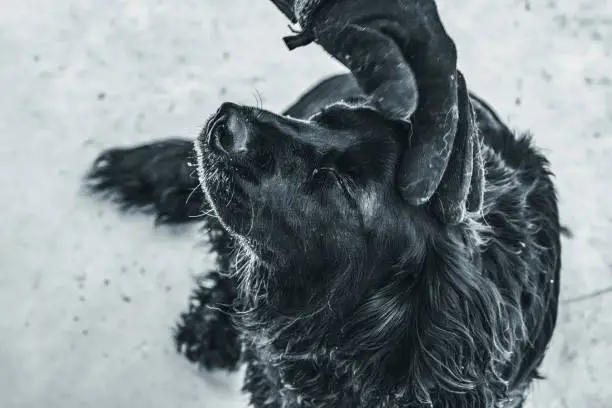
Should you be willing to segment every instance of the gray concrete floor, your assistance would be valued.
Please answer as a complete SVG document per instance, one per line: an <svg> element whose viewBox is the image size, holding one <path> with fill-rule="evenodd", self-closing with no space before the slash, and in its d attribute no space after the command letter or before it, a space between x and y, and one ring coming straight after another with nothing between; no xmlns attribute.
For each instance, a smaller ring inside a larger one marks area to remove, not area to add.
<svg viewBox="0 0 612 408"><path fill-rule="evenodd" d="M80 408L85 407L245 407L244 398L238 395L239 376L201 374L174 354L168 330L186 303L191 276L205 270L209 260L195 244L195 232L155 230L147 216L119 216L112 206L83 197L79 192L80 178L95 155L104 147L148 141L172 135L195 136L209 113L223 100L254 104L257 89L270 109L280 109L321 76L342 69L315 46L289 53L280 40L287 31L285 21L268 0L0 0L0 407ZM612 294L576 299L612 285L612 34L612 2L599 0L500 1L446 0L440 2L442 16L459 47L460 64L472 89L486 97L514 127L532 129L539 144L549 152L558 181L563 219L574 229L575 239L565 242L562 308L556 337L544 367L549 379L533 387L532 408L612 407Z"/></svg>

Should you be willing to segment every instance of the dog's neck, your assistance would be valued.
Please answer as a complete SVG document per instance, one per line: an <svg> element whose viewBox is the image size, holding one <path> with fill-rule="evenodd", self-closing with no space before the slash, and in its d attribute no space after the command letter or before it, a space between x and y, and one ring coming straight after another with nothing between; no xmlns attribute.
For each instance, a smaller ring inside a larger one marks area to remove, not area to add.
<svg viewBox="0 0 612 408"><path fill-rule="evenodd" d="M239 323L245 331L247 344L260 359L273 362L278 369L270 376L302 397L313 399L318 395L329 395L330 390L321 391L325 384L333 383L337 398L365 398L365 406L402 406L407 403L425 406L433 401L454 401L461 406L471 398L489 400L504 393L506 383L500 370L510 357L509 352L519 339L507 334L506 328L519 337L520 328L504 326L520 320L511 315L513 308L507 308L500 294L483 276L478 255L472 252L462 236L444 238L429 250L425 260L388 273L384 280L341 308L342 303L328 298L329 307L319 307L306 313L294 313L293 305L313 300L304 297L304 287L278 289L273 286L273 276L292 276L296 271L276 271L254 261L244 276L241 298L245 310L240 314Z"/></svg>

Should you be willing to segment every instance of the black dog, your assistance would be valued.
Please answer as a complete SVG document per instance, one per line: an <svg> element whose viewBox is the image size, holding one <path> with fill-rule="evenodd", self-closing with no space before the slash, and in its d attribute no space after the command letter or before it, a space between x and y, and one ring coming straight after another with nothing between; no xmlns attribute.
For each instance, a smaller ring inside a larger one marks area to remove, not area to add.
<svg viewBox="0 0 612 408"><path fill-rule="evenodd" d="M395 168L403 148L405 129L370 107L351 75L338 75L317 85L281 116L264 110L224 103L212 117L195 143L201 190L192 168L193 142L186 140L166 140L144 146L106 151L97 160L88 177L92 190L111 193L124 208L152 207L160 223L203 221L213 250L218 254L217 269L208 273L195 290L189 310L183 314L175 334L176 345L190 360L208 368L235 369L242 360L248 365L244 387L255 407L520 407L544 355L556 323L560 264L560 231L555 191L546 159L533 147L528 135L514 135L484 102L470 94L482 139L486 178L483 213L471 213L465 222L451 227L438 221L429 206L411 207L400 201L394 182Z"/></svg>
<svg viewBox="0 0 612 408"><path fill-rule="evenodd" d="M456 69L456 53L431 0L385 3L386 8L373 8L371 1L327 2L307 0L295 9L312 11L303 21L306 30L287 43L292 47L315 40L354 72L334 77L317 85L282 115L225 102L209 120L195 145L199 185L190 168L192 142L184 140L168 140L140 147L108 150L99 157L88 177L92 191L112 193L123 208L152 207L160 223L172 223L203 219L218 267L201 280L174 334L178 350L204 367L234 369L242 360L248 365L244 388L255 407L519 407L538 369L555 326L559 291L560 247L556 196L547 162L525 135L515 136L485 103L468 93L464 78ZM289 18L291 0L274 1Z"/></svg>

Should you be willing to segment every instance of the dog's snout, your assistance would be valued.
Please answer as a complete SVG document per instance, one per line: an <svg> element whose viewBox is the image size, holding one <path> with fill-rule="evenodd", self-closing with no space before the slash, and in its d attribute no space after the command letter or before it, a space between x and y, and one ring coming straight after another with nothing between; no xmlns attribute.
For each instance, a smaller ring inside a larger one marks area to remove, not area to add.
<svg viewBox="0 0 612 408"><path fill-rule="evenodd" d="M238 105L226 102L222 104L212 119L210 125L208 132L208 142L211 147L226 154L232 154L243 153L248 150L248 146L250 130L247 116Z"/></svg>

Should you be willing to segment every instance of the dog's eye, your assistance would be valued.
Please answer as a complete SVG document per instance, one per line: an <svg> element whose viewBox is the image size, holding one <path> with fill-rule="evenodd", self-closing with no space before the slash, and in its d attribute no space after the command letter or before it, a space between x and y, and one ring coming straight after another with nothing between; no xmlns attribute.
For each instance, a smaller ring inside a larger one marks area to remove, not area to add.
<svg viewBox="0 0 612 408"><path fill-rule="evenodd" d="M354 184L351 180L346 177L342 176L336 169L329 167L321 167L314 170L311 177L313 180L321 182L331 181L341 189L344 195L352 201L354 201Z"/></svg>

